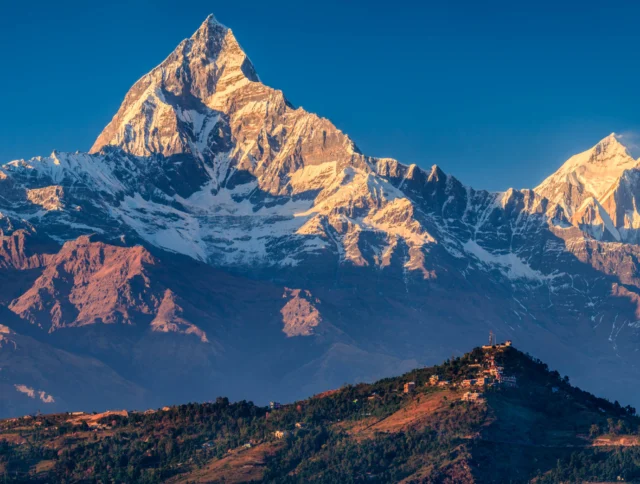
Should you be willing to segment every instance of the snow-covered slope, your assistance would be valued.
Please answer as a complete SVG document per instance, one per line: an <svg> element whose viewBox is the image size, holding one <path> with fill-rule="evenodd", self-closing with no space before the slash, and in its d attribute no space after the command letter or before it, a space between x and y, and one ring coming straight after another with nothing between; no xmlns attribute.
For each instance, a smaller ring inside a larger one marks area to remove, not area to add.
<svg viewBox="0 0 640 484"><path fill-rule="evenodd" d="M640 162L632 157L628 150L618 139L614 132L590 149L567 160L558 171L543 181L534 191L560 207L570 222L590 236L600 240L608 240L637 242L638 214L634 200L630 198L628 189L624 192L629 183L634 183Z"/></svg>
<svg viewBox="0 0 640 484"><path fill-rule="evenodd" d="M150 244L221 265L244 263L272 265L296 265L307 254L329 249L339 252L343 259L365 264L357 247L363 231L383 234L383 239L374 250L380 253L391 253L400 239L413 248L410 265L420 268L418 249L434 241L415 219L409 199L375 173L375 160L360 154L352 141L327 120L290 105L281 92L263 85L231 32L210 16L192 37L182 42L162 64L138 81L131 89L115 117L95 142L90 154L63 154L5 165L3 173L6 183L23 187L37 183L37 191L30 190L16 215L29 221L47 216L52 222L64 226L56 236L62 241L88 230L107 231L103 225L107 219L124 234L132 233ZM93 224L84 215L88 210L104 212Z"/></svg>
<svg viewBox="0 0 640 484"><path fill-rule="evenodd" d="M553 202L561 204L567 211L570 216L575 208L579 206L585 198L590 197L601 199L613 186L625 171L637 167L640 163L631 156L627 148L617 139L616 134L612 133L590 149L572 157L563 164L558 171L543 181L535 190L539 193Z"/></svg>
<svg viewBox="0 0 640 484"><path fill-rule="evenodd" d="M12 161L0 167L0 286L5 290L0 302L22 325L32 338L98 359L150 393L148 402L166 393L205 398L203 387L245 398L268 399L268 391L298 398L290 383L309 393L343 381L381 377L379 360L396 373L420 362L438 360L483 341L486 330L516 339L579 380L584 387L621 398L628 382L637 378L640 319L640 280L637 276L640 234L638 163L613 134L570 160L536 189L493 193L467 187L435 165L429 169L363 155L351 139L327 120L290 105L282 92L264 85L231 31L209 16L192 37L183 41L165 61L134 84L111 122L98 137L90 153L54 153L49 157ZM40 381L7 383L22 384L60 395ZM603 375L615 371L619 380L590 378L596 371ZM252 378L257 396L236 382Z"/></svg>

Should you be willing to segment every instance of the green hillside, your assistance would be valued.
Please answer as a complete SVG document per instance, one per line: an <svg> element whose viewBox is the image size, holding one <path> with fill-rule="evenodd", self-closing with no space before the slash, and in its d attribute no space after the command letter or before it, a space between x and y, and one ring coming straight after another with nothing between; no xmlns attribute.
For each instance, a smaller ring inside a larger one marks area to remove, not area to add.
<svg viewBox="0 0 640 484"><path fill-rule="evenodd" d="M538 482L640 482L640 419L635 416L635 409L600 399L575 387L543 363L509 346L500 345L489 348L477 348L460 358L371 384L351 385L292 404L265 408L246 402L230 403L225 397L209 403L185 405L144 412L45 415L0 421L0 468L5 482L289 482Z"/></svg>

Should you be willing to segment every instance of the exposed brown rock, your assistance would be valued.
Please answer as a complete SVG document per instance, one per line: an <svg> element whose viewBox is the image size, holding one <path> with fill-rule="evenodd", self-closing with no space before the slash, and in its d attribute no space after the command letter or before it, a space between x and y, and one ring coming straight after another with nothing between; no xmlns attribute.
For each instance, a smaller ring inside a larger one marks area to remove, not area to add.
<svg viewBox="0 0 640 484"><path fill-rule="evenodd" d="M134 317L146 315L151 316L160 303L150 286L150 281L144 267L155 262L152 256L141 246L127 248L108 245L101 242L92 242L89 237L82 237L75 241L67 242L56 256L50 260L34 286L10 305L11 310L23 318L49 331L68 326L81 326L98 322L107 324L114 323L134 324Z"/></svg>
<svg viewBox="0 0 640 484"><path fill-rule="evenodd" d="M301 336L309 336L313 334L317 327L322 322L322 318L316 306L321 303L319 299L313 297L308 290L286 288L283 297L289 300L281 310L282 318L284 324L283 331L288 337Z"/></svg>

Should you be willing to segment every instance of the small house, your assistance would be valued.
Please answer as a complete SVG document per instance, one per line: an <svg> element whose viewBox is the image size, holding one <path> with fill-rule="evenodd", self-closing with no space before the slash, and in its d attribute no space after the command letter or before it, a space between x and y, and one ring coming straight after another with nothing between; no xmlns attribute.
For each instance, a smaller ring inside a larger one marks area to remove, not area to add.
<svg viewBox="0 0 640 484"><path fill-rule="evenodd" d="M413 382L408 382L404 384L404 392L405 394L413 392L415 388L415 382L411 381Z"/></svg>
<svg viewBox="0 0 640 484"><path fill-rule="evenodd" d="M481 401L482 399L482 393L474 392L466 392L461 398L462 401L475 402Z"/></svg>

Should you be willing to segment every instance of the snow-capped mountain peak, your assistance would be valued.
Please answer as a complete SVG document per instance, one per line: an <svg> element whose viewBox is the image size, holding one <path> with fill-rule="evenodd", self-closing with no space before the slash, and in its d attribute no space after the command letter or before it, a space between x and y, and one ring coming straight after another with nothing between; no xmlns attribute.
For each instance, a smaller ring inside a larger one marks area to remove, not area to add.
<svg viewBox="0 0 640 484"><path fill-rule="evenodd" d="M250 61L233 35L232 31L209 16L191 37L182 41L174 51L156 68L136 82L126 96L120 108L112 120L99 136L91 149L91 153L99 152L104 146L114 145L137 156L148 156L154 154L169 156L181 153L191 153L203 157L201 151L208 135L216 128L220 113L216 112L233 93L253 83L259 83L259 79Z"/></svg>
<svg viewBox="0 0 640 484"><path fill-rule="evenodd" d="M561 204L571 213L589 197L599 200L603 197L626 170L633 169L640 163L632 157L628 150L619 140L614 132L588 150L573 156L562 165L559 170L543 181L534 191L554 202Z"/></svg>
<svg viewBox="0 0 640 484"><path fill-rule="evenodd" d="M206 58L203 63L204 66L207 61L215 63L224 58L226 68L232 67L235 70L240 68L242 74L250 80L256 82L260 81L250 61L242 48L236 39L231 29L218 22L211 13L201 25L197 31L186 41L191 51L187 53L192 56L200 54L204 54ZM238 76L238 71L233 73ZM234 59L236 62L229 62Z"/></svg>
<svg viewBox="0 0 640 484"><path fill-rule="evenodd" d="M572 225L579 228L586 234L599 240L624 241L636 241L640 235L640 214L637 209L638 205L634 195L640 187L637 169L640 165L640 161L633 158L626 146L622 144L616 134L612 133L588 150L573 156L562 165L560 169L543 181L534 191L551 202L549 212L557 212L557 206Z"/></svg>

